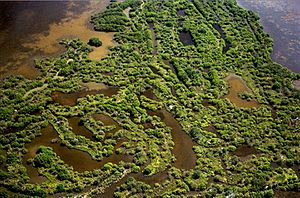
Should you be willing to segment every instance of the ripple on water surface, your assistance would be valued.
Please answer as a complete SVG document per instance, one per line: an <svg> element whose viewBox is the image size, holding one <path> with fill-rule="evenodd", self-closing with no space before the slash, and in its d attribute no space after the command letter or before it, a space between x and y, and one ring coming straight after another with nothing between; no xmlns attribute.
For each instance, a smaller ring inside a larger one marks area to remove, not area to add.
<svg viewBox="0 0 300 198"><path fill-rule="evenodd" d="M273 51L271 55L272 59L279 63L280 63L287 67L294 72L300 73L300 9L300 5L299 0L236 0L240 5L247 9L251 9L259 14L265 31L269 33L274 40L274 44Z"/></svg>

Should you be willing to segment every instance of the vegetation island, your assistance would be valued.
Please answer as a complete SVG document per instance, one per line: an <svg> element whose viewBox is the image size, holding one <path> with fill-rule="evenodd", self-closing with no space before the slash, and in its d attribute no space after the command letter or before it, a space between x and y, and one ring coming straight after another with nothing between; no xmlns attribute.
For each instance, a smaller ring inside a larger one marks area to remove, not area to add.
<svg viewBox="0 0 300 198"><path fill-rule="evenodd" d="M300 186L300 106L299 75L272 61L269 56L272 51L272 40L260 24L258 15L237 5L236 0L127 0L123 2L112 1L105 11L91 16L91 22L95 31L114 32L115 46L111 47L108 55L100 60L90 60L89 53L96 47L101 48L102 42L99 38L92 38L86 43L78 39L67 39L60 41L67 49L60 56L36 60L35 64L42 74L32 81L21 76L11 76L0 82L0 197L229 197L268 197L299 196Z"/></svg>

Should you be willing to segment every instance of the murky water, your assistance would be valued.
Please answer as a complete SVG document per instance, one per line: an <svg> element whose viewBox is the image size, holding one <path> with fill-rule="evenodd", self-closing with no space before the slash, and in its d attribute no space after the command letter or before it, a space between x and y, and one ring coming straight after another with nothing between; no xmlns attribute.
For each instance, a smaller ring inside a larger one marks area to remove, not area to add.
<svg viewBox="0 0 300 198"><path fill-rule="evenodd" d="M82 122L80 117L76 116L70 118L68 118L69 126L71 127L74 134L83 136L89 139L92 139L93 135L92 132L87 129L83 124L83 122Z"/></svg>
<svg viewBox="0 0 300 198"><path fill-rule="evenodd" d="M27 152L24 157L24 165L29 158L34 158L38 149L41 145L51 147L58 156L67 164L73 167L77 171L82 172L87 170L91 170L101 168L105 164L109 162L115 163L119 163L121 161L127 161L131 159L124 155L118 155L114 153L110 156L105 158L100 162L93 160L89 154L75 149L70 149L60 144L61 139L59 138L58 134L55 130L51 124L46 128L42 129L42 135L32 140L32 142L26 145ZM38 183L44 181L44 178L37 175L37 170L30 165L26 164L27 172L30 177L32 183ZM120 142L123 142L120 140L119 144L116 145L115 148L116 149L121 146Z"/></svg>
<svg viewBox="0 0 300 198"><path fill-rule="evenodd" d="M117 93L119 89L116 87L108 87L108 88L97 90L81 90L77 92L71 93L64 93L56 91L52 93L51 98L52 96L53 101L62 105L65 105L72 106L76 105L77 99L89 95L103 94L103 95L111 97L113 95L117 94Z"/></svg>
<svg viewBox="0 0 300 198"><path fill-rule="evenodd" d="M46 32L50 23L58 23L61 19L67 15L68 7L72 13L73 10L67 2L57 2L53 3L47 2L21 2L11 1L9 2L1 2L0 11L0 42L2 47L0 49L0 74L3 75L8 73L10 74L19 73L29 77L38 71L31 67L32 61L28 60L29 57L39 55L26 48L21 44L33 41L32 35L42 32ZM20 70L19 65L24 68ZM84 4L80 6L84 9ZM77 12L80 13L80 8Z"/></svg>
<svg viewBox="0 0 300 198"><path fill-rule="evenodd" d="M210 132L214 133L217 137L220 137L220 135L214 125L210 125L206 127L205 126L204 130Z"/></svg>
<svg viewBox="0 0 300 198"><path fill-rule="evenodd" d="M148 24L151 31L152 41L153 52L152 53L153 55L157 55L158 52L157 47L157 41L155 32L154 27L154 23L150 23Z"/></svg>
<svg viewBox="0 0 300 198"><path fill-rule="evenodd" d="M259 107L259 103L255 100L253 99L249 101L241 99L239 96L239 93L243 92L252 93L252 91L248 88L246 84L241 77L234 75L231 74L225 79L229 86L229 92L225 97L229 99L233 104L239 107L249 108L254 107Z"/></svg>
<svg viewBox="0 0 300 198"><path fill-rule="evenodd" d="M128 177L134 177L136 180L141 181L152 186L156 183L160 183L164 181L168 177L167 170L166 171L160 172L154 175L150 176L144 176L142 172L136 173L132 173L126 176L119 181L113 184L108 188L106 189L104 193L96 195L96 196L93 197L102 198L106 198L113 197L114 193L117 189L119 187L127 181Z"/></svg>
<svg viewBox="0 0 300 198"><path fill-rule="evenodd" d="M181 126L178 121L174 118L172 114L165 110L159 110L161 111L153 112L149 112L148 111L149 115L154 115L159 116L166 125L172 129L172 139L175 144L173 149L172 152L176 158L176 162L174 164L175 167L181 169L189 170L194 168L196 164L196 156L193 150L193 147L194 143L189 135L187 134L183 131Z"/></svg>
<svg viewBox="0 0 300 198"><path fill-rule="evenodd" d="M170 66L171 69L174 73L175 74L177 75L176 69L175 69L174 65L170 63L171 62L167 60L163 60L163 63L169 66Z"/></svg>
<svg viewBox="0 0 300 198"><path fill-rule="evenodd" d="M143 92L143 95L147 97L148 98L152 99L153 100L159 100L153 92L153 90L151 89L147 89L147 90Z"/></svg>
<svg viewBox="0 0 300 198"><path fill-rule="evenodd" d="M193 38L190 32L188 32L182 31L184 32L180 32L180 40L185 46L189 45L193 45L193 43L194 45Z"/></svg>
<svg viewBox="0 0 300 198"><path fill-rule="evenodd" d="M102 114L97 114L93 115L93 117L95 120L101 121L104 125L105 126L112 126L116 127L114 128L106 134L106 137L113 134L119 130L121 129L120 125L114 120L110 117L106 115Z"/></svg>
<svg viewBox="0 0 300 198"><path fill-rule="evenodd" d="M171 127L172 131L172 133L171 131L173 141L175 144L173 149L172 152L175 156L177 160L174 164L175 167L182 169L186 169L186 170L194 168L196 164L196 156L193 150L193 147L194 143L189 135L187 134L183 131L181 126L178 121L174 118L172 114L165 110L161 110L154 112L148 111L149 115L153 116L154 115L160 117L163 122L169 127ZM151 89L148 89L142 94L149 98L154 100L158 100L158 99L155 95ZM151 127L151 123L146 123L144 126L145 128L150 127Z"/></svg>
<svg viewBox="0 0 300 198"><path fill-rule="evenodd" d="M181 9L179 10L178 10L176 14L178 15L176 16L185 16L185 10Z"/></svg>
<svg viewBox="0 0 300 198"><path fill-rule="evenodd" d="M213 26L219 33L221 37L225 42L225 47L223 47L222 52L224 54L228 51L231 46L231 45L226 38L226 35L222 28L219 26L221 25L215 24Z"/></svg>
<svg viewBox="0 0 300 198"><path fill-rule="evenodd" d="M93 118L96 120L100 120L105 126L116 125L114 126L119 126L117 122L110 117L106 115L102 114L95 114L94 116L93 114Z"/></svg>
<svg viewBox="0 0 300 198"><path fill-rule="evenodd" d="M237 1L241 6L259 13L265 31L269 33L274 40L274 50L271 56L273 60L277 62L282 64L290 69L291 71L299 73L300 71L300 4L299 0L237 0Z"/></svg>
<svg viewBox="0 0 300 198"><path fill-rule="evenodd" d="M34 58L54 56L62 52L65 49L57 43L63 38L79 38L86 42L92 37L98 37L103 42L103 46L95 49L90 54L90 59L97 60L103 57L109 52L108 47L113 45L112 39L114 33L105 33L93 31L89 22L90 17L93 12L104 10L109 3L109 0L93 1L21 1L1 2L0 9L0 43L2 47L0 49L0 77L2 78L11 74L23 75L27 78L35 78L40 73L34 66Z"/></svg>
<svg viewBox="0 0 300 198"><path fill-rule="evenodd" d="M258 154L258 151L253 147L246 145L242 145L244 146L241 146L235 150L232 154L237 156L242 160L240 161L245 161L251 158L252 155L254 155Z"/></svg>
<svg viewBox="0 0 300 198"><path fill-rule="evenodd" d="M273 197L274 198L299 198L300 196L300 192L295 192L289 191L285 192L287 191L276 191Z"/></svg>

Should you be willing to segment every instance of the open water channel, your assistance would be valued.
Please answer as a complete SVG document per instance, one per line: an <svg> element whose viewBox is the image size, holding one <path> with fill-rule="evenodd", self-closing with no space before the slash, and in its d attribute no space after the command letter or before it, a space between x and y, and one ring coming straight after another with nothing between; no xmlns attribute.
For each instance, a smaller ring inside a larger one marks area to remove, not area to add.
<svg viewBox="0 0 300 198"><path fill-rule="evenodd" d="M90 58L95 60L104 57L108 52L108 47L113 45L113 33L104 33L92 31L88 21L92 13L102 10L109 4L109 0L102 0L97 3L86 1L31 1L33 2L21 1L1 2L0 7L0 78L13 74L22 75L28 78L34 78L39 75L39 71L34 68L34 59L38 58L59 55L64 49L57 42L63 38L79 38L87 42L90 37L99 37L103 42L103 46L95 50L90 54ZM274 50L271 57L276 61L286 66L294 72L300 72L300 4L298 0L237 0L240 5L246 8L251 9L259 13L261 17L261 21L266 31L271 35L274 40ZM51 146L57 154L68 164L73 166L75 170L81 171L99 168L108 161L117 162L125 159L124 156L113 155L100 162L95 161L86 153L65 147L50 140L59 139L57 132L51 125L42 130L42 136L35 139L27 146L28 152L25 157L25 160L34 157L36 151L39 145ZM163 110L157 114L168 126L172 128L175 145L173 152L177 159L174 165L180 168L189 169L195 167L195 156L188 158L185 157L186 152L192 153L192 141L182 130L180 125L169 112ZM37 183L44 181L44 178L39 177L34 169L28 165L26 166L31 177L32 182ZM75 130L81 130L82 133L90 133L76 122L80 118L74 118L69 121ZM148 178L150 184L167 177L163 172L159 178ZM186 147L187 151L181 150L179 146L179 141L185 141ZM74 97L70 96L70 103L64 105L74 105L78 96ZM56 93L57 103L63 95L60 93ZM228 80L229 84L235 80L239 81L241 79L232 78ZM110 93L102 93L109 96L116 93L115 89ZM138 174L137 179L143 180L147 180ZM99 92L91 90L89 94L95 94ZM257 106L254 100L249 106ZM228 98L232 97L229 92ZM87 162L84 164L80 163L83 161Z"/></svg>

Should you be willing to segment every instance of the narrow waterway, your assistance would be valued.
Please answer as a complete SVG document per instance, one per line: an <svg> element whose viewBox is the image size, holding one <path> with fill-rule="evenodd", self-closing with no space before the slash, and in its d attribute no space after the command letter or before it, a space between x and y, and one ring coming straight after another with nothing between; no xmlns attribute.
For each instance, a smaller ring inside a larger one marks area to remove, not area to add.
<svg viewBox="0 0 300 198"><path fill-rule="evenodd" d="M103 94L103 95L111 97L113 95L117 94L117 93L119 89L116 87L106 87L106 88L98 90L88 90L84 89L73 93L65 93L57 91L53 92L51 96L54 102L64 105L72 106L76 105L77 99L89 95Z"/></svg>
<svg viewBox="0 0 300 198"><path fill-rule="evenodd" d="M157 41L154 27L154 23L150 23L148 24L151 32L152 42L153 51L152 53L153 55L157 55L158 52L157 47Z"/></svg>
<svg viewBox="0 0 300 198"><path fill-rule="evenodd" d="M148 112L151 116L155 115L161 118L161 119L166 125L172 129L171 133L174 144L174 148L173 148L172 152L176 158L176 160L174 164L173 164L176 168L188 170L194 168L196 164L196 155L193 150L193 146L194 144L190 136L183 131L181 126L178 121L174 118L172 114L165 110L158 110L160 111L152 112Z"/></svg>
<svg viewBox="0 0 300 198"><path fill-rule="evenodd" d="M82 172L88 170L92 170L101 168L105 164L109 162L118 164L121 161L127 161L132 159L124 155L119 155L114 153L108 157L103 158L100 162L92 159L92 158L88 153L78 150L69 148L60 144L61 140L52 125L50 125L42 130L42 135L37 137L30 143L25 146L28 151L25 155L23 161L27 169L28 174L32 183L39 183L45 180L45 179L37 174L37 169L26 163L29 158L34 158L39 147L43 145L44 146L51 147L56 154L68 165L72 166L76 171ZM115 149L121 146L123 141L121 140L116 144Z"/></svg>

